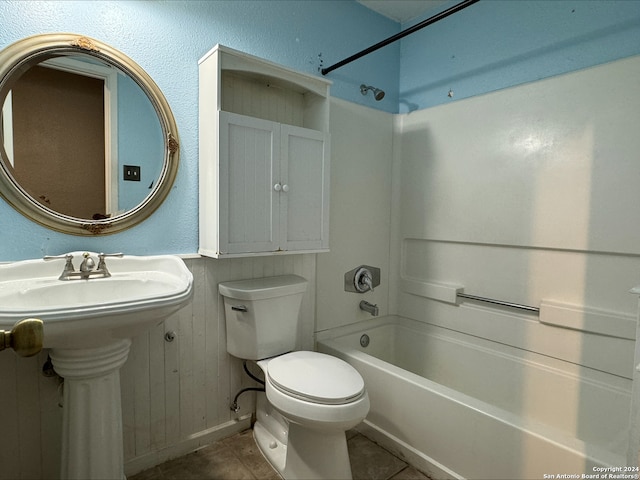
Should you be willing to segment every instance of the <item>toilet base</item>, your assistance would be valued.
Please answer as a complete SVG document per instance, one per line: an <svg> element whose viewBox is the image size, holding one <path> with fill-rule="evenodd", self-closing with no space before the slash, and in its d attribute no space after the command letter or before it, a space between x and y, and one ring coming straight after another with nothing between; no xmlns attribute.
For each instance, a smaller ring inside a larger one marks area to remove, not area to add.
<svg viewBox="0 0 640 480"><path fill-rule="evenodd" d="M330 433L311 430L292 423L289 430L289 442L285 468L282 474L285 479L320 479L351 480L352 476L347 447L346 436L344 431Z"/></svg>
<svg viewBox="0 0 640 480"><path fill-rule="evenodd" d="M254 426L254 438L261 452L278 473L286 480L351 480L352 476L347 447L345 431L329 432L309 429L288 421L269 404L264 393L258 394L257 403L257 420Z"/></svg>
<svg viewBox="0 0 640 480"><path fill-rule="evenodd" d="M286 462L287 445L278 441L265 427L261 422L255 422L253 429L253 433L254 439L259 449L263 455L277 472L281 474L283 472Z"/></svg>

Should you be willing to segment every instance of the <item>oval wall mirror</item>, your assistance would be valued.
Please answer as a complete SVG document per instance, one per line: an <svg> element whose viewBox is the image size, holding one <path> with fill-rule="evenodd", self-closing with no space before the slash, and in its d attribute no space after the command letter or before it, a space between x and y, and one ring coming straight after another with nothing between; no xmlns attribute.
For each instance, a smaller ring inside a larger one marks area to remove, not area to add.
<svg viewBox="0 0 640 480"><path fill-rule="evenodd" d="M101 42L84 36L63 33L36 35L9 45L0 54L0 195L17 210L37 223L58 231L78 235L112 234L134 226L152 214L166 197L175 179L179 161L177 128L170 107L159 88L144 70L124 54Z"/></svg>

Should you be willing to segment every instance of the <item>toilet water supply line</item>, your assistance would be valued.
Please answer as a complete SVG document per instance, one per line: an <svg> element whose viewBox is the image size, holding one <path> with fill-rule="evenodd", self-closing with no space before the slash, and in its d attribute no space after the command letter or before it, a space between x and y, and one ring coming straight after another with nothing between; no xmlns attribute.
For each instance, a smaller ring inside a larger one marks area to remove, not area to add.
<svg viewBox="0 0 640 480"><path fill-rule="evenodd" d="M235 396L233 402L230 406L230 410L236 413L240 410L237 402L240 395L248 391L255 391L264 392L266 388L262 387L248 387L240 390ZM247 366L247 360L243 360L243 368L246 373L250 377L255 381L265 386L265 382L254 375L250 372Z"/></svg>

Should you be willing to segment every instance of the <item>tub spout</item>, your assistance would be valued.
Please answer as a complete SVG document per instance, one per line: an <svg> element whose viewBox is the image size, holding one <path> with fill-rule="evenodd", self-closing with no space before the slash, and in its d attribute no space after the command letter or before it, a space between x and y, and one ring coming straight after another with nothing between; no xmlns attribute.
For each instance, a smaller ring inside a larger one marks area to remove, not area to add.
<svg viewBox="0 0 640 480"><path fill-rule="evenodd" d="M362 300L359 305L360 309L369 313L373 316L378 316L379 312L377 305L369 303L369 302Z"/></svg>

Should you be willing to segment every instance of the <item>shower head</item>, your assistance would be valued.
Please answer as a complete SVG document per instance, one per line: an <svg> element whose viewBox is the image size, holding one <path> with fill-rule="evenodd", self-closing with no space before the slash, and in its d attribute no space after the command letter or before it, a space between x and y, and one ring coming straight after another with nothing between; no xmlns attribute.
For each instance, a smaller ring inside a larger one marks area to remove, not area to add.
<svg viewBox="0 0 640 480"><path fill-rule="evenodd" d="M376 88L372 86L368 86L364 84L360 85L360 90L362 95L366 95L368 90L372 90L374 97L376 101L379 101L383 99L385 95L385 93L383 90Z"/></svg>

